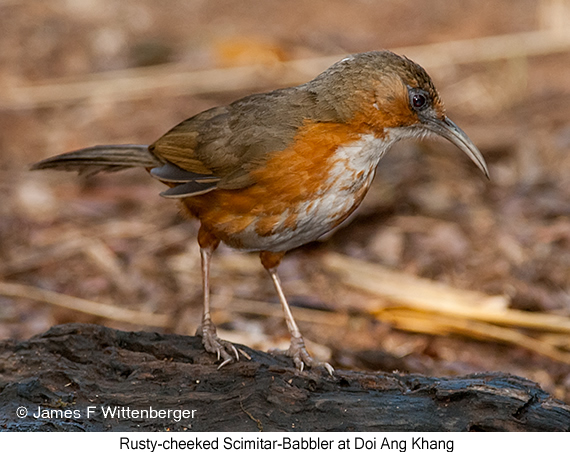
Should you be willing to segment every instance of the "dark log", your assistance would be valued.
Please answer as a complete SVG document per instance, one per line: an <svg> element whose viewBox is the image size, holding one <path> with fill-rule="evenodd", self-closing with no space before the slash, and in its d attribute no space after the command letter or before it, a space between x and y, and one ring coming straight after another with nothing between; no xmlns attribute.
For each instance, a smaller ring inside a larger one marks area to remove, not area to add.
<svg viewBox="0 0 570 452"><path fill-rule="evenodd" d="M238 346L252 357L217 370L214 357L203 351L200 338L144 332L125 332L94 325L69 324L56 327L25 342L7 341L0 343L0 429L14 431L260 431L570 431L570 407L554 399L532 382L519 377L502 374L478 374L455 378L436 378L422 376L336 370L334 378L321 371L296 372L288 358L267 354ZM104 417L101 407L127 407L131 409L188 410L186 419L179 419L173 410L167 419L133 417L122 419ZM25 407L29 414L18 419L17 407ZM50 418L36 418L40 406L42 416L49 414ZM87 418L89 405L96 410Z"/></svg>

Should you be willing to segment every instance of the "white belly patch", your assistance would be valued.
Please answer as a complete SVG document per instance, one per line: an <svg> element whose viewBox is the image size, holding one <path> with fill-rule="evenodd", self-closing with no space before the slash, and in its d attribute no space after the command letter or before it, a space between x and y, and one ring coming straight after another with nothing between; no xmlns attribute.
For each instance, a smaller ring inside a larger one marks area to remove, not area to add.
<svg viewBox="0 0 570 452"><path fill-rule="evenodd" d="M262 238L255 234L256 221L237 235L244 249L251 250L284 251L299 246L317 239L337 226L359 205L370 186L374 177L375 170L380 160L394 140L386 139L378 139L371 135L362 135L360 139L348 145L339 147L329 161L328 176L320 191L316 193L308 194L306 199L295 209L290 209L282 214L282 221L275 229L275 233ZM279 227L292 215L296 216L295 227Z"/></svg>

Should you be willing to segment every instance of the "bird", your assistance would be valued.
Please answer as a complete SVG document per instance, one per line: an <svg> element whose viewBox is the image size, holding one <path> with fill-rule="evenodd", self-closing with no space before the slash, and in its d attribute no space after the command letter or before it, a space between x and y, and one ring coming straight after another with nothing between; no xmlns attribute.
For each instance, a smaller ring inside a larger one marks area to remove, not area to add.
<svg viewBox="0 0 570 452"><path fill-rule="evenodd" d="M380 160L394 143L405 138L421 139L429 135L438 135L448 140L468 156L488 179L489 173L484 157L467 135L447 116L444 104L429 75L418 63L387 50L351 54L334 64L312 80L304 84L246 96L227 105L210 108L176 125L152 144L98 145L54 156L31 165L33 170L48 169L68 170L90 175L102 171L114 171L140 166L168 187L160 196L178 200L184 211L200 222L197 238L200 247L203 299L203 314L197 333L201 338L205 350L216 355L221 367L240 359L237 347L218 336L210 312L210 264L213 253L221 242L235 249L259 253L261 263L271 278L284 312L284 318L290 334L290 346L283 353L291 358L297 370L322 367L332 375L334 370L330 364L316 360L308 352L283 290L277 269L287 251L318 239L343 223L359 205L370 187Z"/></svg>

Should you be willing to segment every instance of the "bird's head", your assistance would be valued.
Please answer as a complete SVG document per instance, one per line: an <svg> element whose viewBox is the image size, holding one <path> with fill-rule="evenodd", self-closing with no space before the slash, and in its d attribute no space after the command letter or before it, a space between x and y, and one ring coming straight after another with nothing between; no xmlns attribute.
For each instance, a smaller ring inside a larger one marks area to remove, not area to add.
<svg viewBox="0 0 570 452"><path fill-rule="evenodd" d="M406 58L387 51L374 51L349 56L333 65L311 82L316 93L323 102L334 106L336 112L344 122L367 126L379 137L390 135L392 139L412 137L422 137L432 133L442 136L453 143L469 157L488 178L489 174L482 154L464 132L446 116L445 107L429 75L421 66Z"/></svg>

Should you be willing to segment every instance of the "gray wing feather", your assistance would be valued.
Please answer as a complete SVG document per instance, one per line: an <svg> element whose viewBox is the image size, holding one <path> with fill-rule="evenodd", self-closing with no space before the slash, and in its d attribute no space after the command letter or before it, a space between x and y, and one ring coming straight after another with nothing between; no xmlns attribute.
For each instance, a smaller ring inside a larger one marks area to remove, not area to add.
<svg viewBox="0 0 570 452"><path fill-rule="evenodd" d="M215 182L204 182L190 181L185 183L171 188L159 194L166 198L182 198L200 195L207 193L216 189L218 184Z"/></svg>

